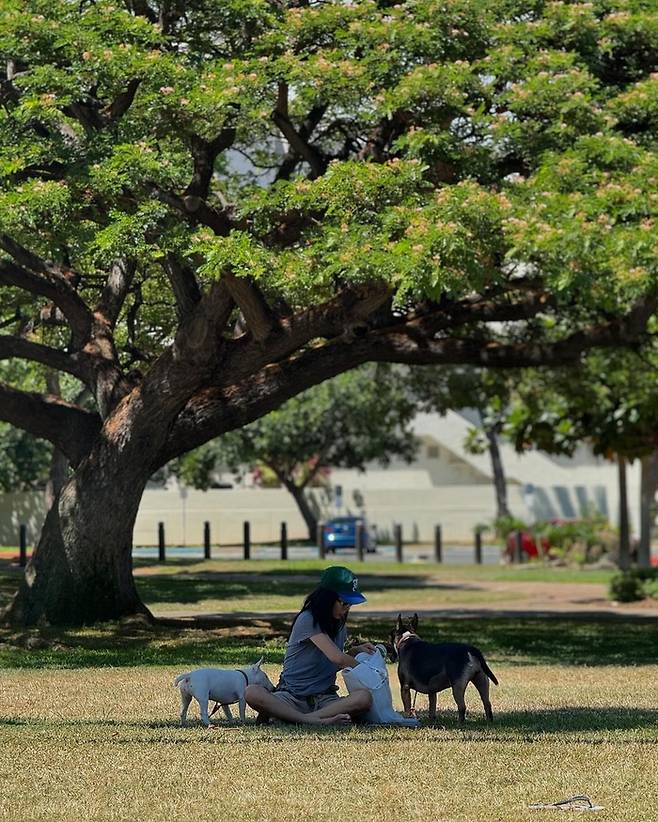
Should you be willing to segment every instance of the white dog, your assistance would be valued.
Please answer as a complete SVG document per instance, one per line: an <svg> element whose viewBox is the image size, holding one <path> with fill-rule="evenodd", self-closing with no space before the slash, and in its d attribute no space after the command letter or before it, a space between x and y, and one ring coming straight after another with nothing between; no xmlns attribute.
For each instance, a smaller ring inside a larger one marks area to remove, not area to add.
<svg viewBox="0 0 658 822"><path fill-rule="evenodd" d="M234 720L228 705L238 703L240 720L245 721L245 692L247 685L259 685L270 691L274 691L274 686L261 668L263 657L258 662L250 666L232 670L207 668L181 674L174 681L179 688L181 697L180 721L182 726L186 726L188 709L193 697L198 702L201 720L207 727L211 727L208 711L208 703L211 699L217 703L211 715L221 706L228 721Z"/></svg>
<svg viewBox="0 0 658 822"><path fill-rule="evenodd" d="M385 658L386 654L386 647L381 644L377 644L377 651L371 654L364 652L357 654L356 659L359 664L351 668L342 669L343 678L350 693L356 689L367 688L372 694L372 704L370 710L364 716L365 721L374 724L401 725L409 727L418 727L420 723L417 719L404 717L393 708L391 692Z"/></svg>

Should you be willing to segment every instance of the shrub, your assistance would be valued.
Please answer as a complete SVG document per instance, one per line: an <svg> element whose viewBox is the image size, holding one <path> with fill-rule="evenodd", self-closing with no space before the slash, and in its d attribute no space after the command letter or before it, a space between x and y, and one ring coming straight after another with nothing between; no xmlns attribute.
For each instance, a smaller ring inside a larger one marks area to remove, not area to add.
<svg viewBox="0 0 658 822"><path fill-rule="evenodd" d="M582 564L599 561L605 554L616 553L618 540L616 535L604 516L598 512L571 522L537 524L534 529L538 534L548 539L550 546L550 555L560 559L569 564Z"/></svg>
<svg viewBox="0 0 658 822"><path fill-rule="evenodd" d="M510 533L519 530L526 530L529 528L528 524L519 518L512 516L504 516L496 519L493 524L493 529L497 537L505 542Z"/></svg>
<svg viewBox="0 0 658 822"><path fill-rule="evenodd" d="M648 597L653 598L658 598L658 569L632 569L614 575L610 582L609 595L611 599L621 602L630 602L642 600Z"/></svg>
<svg viewBox="0 0 658 822"><path fill-rule="evenodd" d="M621 573L615 574L610 581L609 595L610 599L620 602L631 602L641 600L645 598L645 593L643 581L637 575L634 571L627 571Z"/></svg>

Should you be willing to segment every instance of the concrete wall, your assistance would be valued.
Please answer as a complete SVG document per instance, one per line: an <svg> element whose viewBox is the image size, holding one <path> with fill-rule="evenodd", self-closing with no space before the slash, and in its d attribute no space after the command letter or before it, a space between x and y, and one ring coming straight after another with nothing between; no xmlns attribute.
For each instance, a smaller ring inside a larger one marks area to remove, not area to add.
<svg viewBox="0 0 658 822"><path fill-rule="evenodd" d="M0 494L0 545L18 545L19 539L19 524L26 524L28 544L33 544L38 537L46 514L44 498L43 494L35 493L16 493L12 494Z"/></svg>
<svg viewBox="0 0 658 822"><path fill-rule="evenodd" d="M253 543L277 541L281 522L287 522L289 537L293 539L307 538L306 527L291 497L285 490L248 488L207 491L145 490L136 522L134 538L135 545L156 545L158 522L165 523L166 537L168 545L202 545L204 520L211 523L212 544L238 544L242 542L243 521L250 520ZM360 502L370 522L376 524L385 537L392 534L394 523L401 523L405 540L431 542L435 524L442 524L444 540L470 540L474 525L491 522L495 514L493 489L489 484L451 485L440 487L405 487L402 482L396 483L394 471L388 478L388 488L369 488L358 483L359 475L353 474L353 485L345 483L342 508L336 509L325 493L317 488L311 491L312 501L323 519L336 513L361 513ZM588 504L599 502L598 507L607 509L612 521L616 519L617 496L614 487L604 486L537 486L534 501L541 516L579 516ZM28 522L28 539L32 543L37 536L45 513L41 495L14 494L0 496L0 544L17 545L19 522ZM513 483L508 489L510 507L513 513L525 519L533 519L521 486Z"/></svg>

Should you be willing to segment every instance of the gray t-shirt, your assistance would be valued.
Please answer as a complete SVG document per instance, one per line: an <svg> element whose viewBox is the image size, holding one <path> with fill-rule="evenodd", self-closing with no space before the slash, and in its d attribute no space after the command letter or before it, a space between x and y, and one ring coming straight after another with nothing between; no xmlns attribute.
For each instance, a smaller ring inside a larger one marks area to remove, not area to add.
<svg viewBox="0 0 658 822"><path fill-rule="evenodd" d="M328 659L322 651L309 638L323 632L318 624L314 624L313 617L309 609L300 613L295 622L286 648L281 676L277 689L287 690L298 696L307 696L327 693L334 689L338 667ZM345 624L339 629L336 637L333 641L339 650L343 651L347 633Z"/></svg>

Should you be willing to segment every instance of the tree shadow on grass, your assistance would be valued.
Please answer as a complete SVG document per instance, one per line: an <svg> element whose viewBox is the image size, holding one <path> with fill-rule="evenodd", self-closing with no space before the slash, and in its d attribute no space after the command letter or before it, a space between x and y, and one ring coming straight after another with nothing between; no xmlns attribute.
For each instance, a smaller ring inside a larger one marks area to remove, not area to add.
<svg viewBox="0 0 658 822"><path fill-rule="evenodd" d="M317 581L317 574L310 579L307 573L289 574L253 573L255 574L193 573L180 572L176 574L137 576L136 582L140 595L147 604L154 605L165 603L191 604L207 600L229 601L233 603L257 596L274 597L278 596L293 597L298 600L294 608L301 607L305 598L313 589ZM371 593L385 591L397 588L417 588L422 586L424 591L454 589L471 590L477 587L471 584L427 583L427 575L385 576L361 575L359 579L361 588Z"/></svg>
<svg viewBox="0 0 658 822"><path fill-rule="evenodd" d="M639 665L658 664L658 620L635 618L596 619L592 618L499 617L492 613L491 617L464 620L457 618L421 618L419 633L424 640L431 642L457 641L477 645L495 670L495 660L503 660L506 665L544 664L570 666ZM387 637L394 623L394 616L387 620L360 620L352 626L352 634Z"/></svg>
<svg viewBox="0 0 658 822"><path fill-rule="evenodd" d="M419 729L399 728L388 726L358 725L359 743L381 743L381 731L404 739L410 734L420 734L438 742L447 739L459 739L466 743L487 742L537 744L550 743L562 736L575 744L602 744L610 741L621 744L631 742L644 745L658 745L658 709L633 709L610 706L596 709L577 706L566 706L536 711L509 711L497 714L493 726L487 723L473 711L469 713L465 726L460 726L450 710L440 711L436 722L422 721ZM277 723L267 726L257 725L250 717L245 724L221 720L212 723L217 730L232 732L228 738L223 734L219 737L208 731L195 716L190 717L188 727L182 730L177 715L157 720L117 719L98 717L67 719L0 717L0 727L27 729L31 727L74 728L102 727L114 732L105 741L109 744L136 743L178 744L225 741L241 744L252 744L256 733L262 740L320 734L331 737L355 727L309 727ZM116 732L166 732L175 736L114 739Z"/></svg>
<svg viewBox="0 0 658 822"><path fill-rule="evenodd" d="M632 741L644 744L658 745L658 709L640 709L621 707L588 708L573 705L564 707L527 711L495 712L493 725L486 722L484 716L480 715L477 708L469 711L465 726L459 726L456 710L446 709L437 711L437 718L433 723L421 715L421 728L461 732L466 740L473 741L472 733L480 740L521 741L528 743L542 742L546 736L567 736L577 742L601 743L607 739L609 734L614 734L614 741ZM627 737L622 734L626 732L650 732L648 736L636 733ZM596 734L588 739L582 734Z"/></svg>
<svg viewBox="0 0 658 822"><path fill-rule="evenodd" d="M81 629L62 629L45 627L26 631L0 628L0 667L36 669L43 668L81 668L149 666L180 666L182 670L198 667L231 667L252 663L262 655L267 663L281 663L289 627L285 621L275 620L252 620L246 625L215 626L207 628L153 625L134 620Z"/></svg>
<svg viewBox="0 0 658 822"><path fill-rule="evenodd" d="M495 723L497 727L517 731L522 733L549 734L592 732L606 732L651 729L658 735L658 709L609 707L599 708L590 708L573 705L563 707L531 711L507 712L496 714Z"/></svg>

